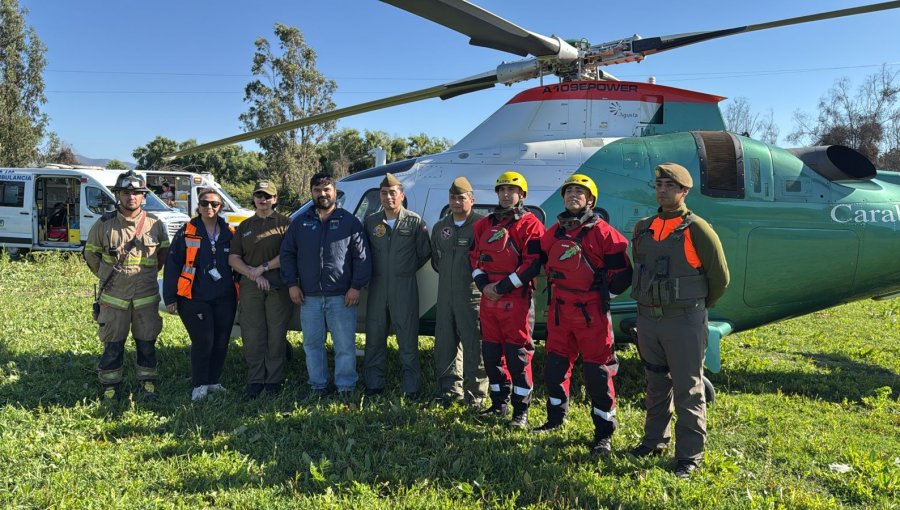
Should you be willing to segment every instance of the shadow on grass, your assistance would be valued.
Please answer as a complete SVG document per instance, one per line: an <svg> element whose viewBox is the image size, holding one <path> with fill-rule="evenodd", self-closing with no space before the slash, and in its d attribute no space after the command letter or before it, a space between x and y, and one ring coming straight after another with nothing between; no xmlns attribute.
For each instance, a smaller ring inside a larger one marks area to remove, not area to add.
<svg viewBox="0 0 900 510"><path fill-rule="evenodd" d="M832 402L841 402L845 400L860 402L863 397L872 396L878 388L889 387L894 395L900 394L900 376L892 371L878 365L862 362L843 355L802 352L796 354L811 359L820 373L813 373L798 371L726 369L721 373L709 376L714 384L732 392L765 394L780 391L785 394L806 396Z"/></svg>

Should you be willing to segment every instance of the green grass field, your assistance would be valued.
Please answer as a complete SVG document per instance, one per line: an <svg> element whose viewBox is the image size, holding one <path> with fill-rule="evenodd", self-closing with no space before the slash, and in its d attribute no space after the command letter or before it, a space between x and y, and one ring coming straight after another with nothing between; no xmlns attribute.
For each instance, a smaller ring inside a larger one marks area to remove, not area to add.
<svg viewBox="0 0 900 510"><path fill-rule="evenodd" d="M680 482L669 471L671 459L637 460L624 453L638 442L642 426L642 371L633 345L621 348L622 367L617 380L620 427L612 442L617 454L599 461L587 452L592 428L579 376L575 377L570 421L562 433L538 436L475 417L460 405L446 409L430 403L407 403L394 392L375 405L344 405L334 399L310 406L299 402L306 393L300 334L290 333L296 351L282 396L241 403L245 373L239 339L232 343L223 383L230 391L194 405L190 400L189 343L178 318L167 316L160 341L161 399L151 404L128 402L113 410L100 406L94 369L101 349L89 312L93 279L79 258L45 254L26 262L11 262L0 255L0 504L2 508L90 507L95 508L689 508L900 508L900 300L859 302L727 337L723 343L723 371L711 376L719 395L709 414L709 438L706 461L693 480ZM535 359L537 398L530 420L534 427L544 421L544 392L540 377L544 348L539 345ZM428 392L435 393L430 337L420 338ZM129 342L126 384L133 384L133 342ZM396 388L399 369L394 352L390 368Z"/></svg>

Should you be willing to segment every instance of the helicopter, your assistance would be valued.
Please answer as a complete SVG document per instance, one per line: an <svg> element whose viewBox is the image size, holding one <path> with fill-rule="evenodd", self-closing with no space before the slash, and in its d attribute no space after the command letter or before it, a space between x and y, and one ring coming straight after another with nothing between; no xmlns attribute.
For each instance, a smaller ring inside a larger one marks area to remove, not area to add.
<svg viewBox="0 0 900 510"><path fill-rule="evenodd" d="M729 334L864 298L888 299L900 296L900 185L900 173L879 170L859 152L841 145L787 149L727 131L719 106L724 97L651 83L620 81L603 67L642 60L653 54L731 35L899 8L899 0L732 28L645 38L634 36L597 44L531 32L466 0L381 0L386 3L469 36L470 43L529 58L499 64L496 69L440 85L335 110L199 145L170 155L178 157L287 130L431 98L447 99L504 84L540 79L540 85L518 93L446 152L399 161L354 173L338 181L338 203L361 219L379 210L379 182L390 171L405 187L406 207L419 213L430 226L447 213L448 185L457 176L466 176L475 189L476 210L486 214L497 204L494 181L505 170L522 173L530 185L525 206L549 227L564 207L558 188L573 173L587 174L598 184L600 215L626 236L640 219L656 213L653 169L662 162L676 161L690 170L695 183L687 205L712 224L724 245L732 282L716 307L710 309L706 368L714 373L721 369L720 340ZM421 335L433 335L438 277L427 263L418 273ZM637 303L624 294L610 304L617 341L632 341ZM537 279L535 339L546 335L546 300L540 298L545 281ZM358 331L364 331L365 302L359 308ZM308 201L293 216L312 206ZM291 326L299 330L299 316Z"/></svg>

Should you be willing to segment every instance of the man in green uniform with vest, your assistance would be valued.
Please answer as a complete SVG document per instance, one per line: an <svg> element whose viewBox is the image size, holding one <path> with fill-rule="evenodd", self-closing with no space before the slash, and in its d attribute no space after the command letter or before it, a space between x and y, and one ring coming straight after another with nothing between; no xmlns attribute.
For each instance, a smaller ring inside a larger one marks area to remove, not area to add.
<svg viewBox="0 0 900 510"><path fill-rule="evenodd" d="M98 368L98 376L103 389L103 400L109 402L118 401L122 396L121 386L125 345L130 330L136 342L136 375L143 400L156 399L155 381L158 375L155 342L162 329L162 320L158 312L159 294L157 283L157 273L164 264L170 242L164 223L142 209L145 194L150 191L143 176L132 170L119 175L113 189L119 202L117 210L106 214L92 226L85 245L84 258L91 271L99 278L100 284L95 320L100 324L100 339L105 344Z"/></svg>
<svg viewBox="0 0 900 510"><path fill-rule="evenodd" d="M419 215L403 207L404 195L402 183L388 172L380 185L380 199L383 209L368 216L364 225L373 260L373 272L367 297L365 353L363 371L367 395L377 395L384 391L387 360L387 336L392 326L397 338L402 370L401 389L408 398L416 399L421 388L421 369L418 350L419 311L416 272L432 255L426 224Z"/></svg>
<svg viewBox="0 0 900 510"><path fill-rule="evenodd" d="M730 280L725 255L718 237L709 224L686 208L685 198L694 184L687 168L675 163L663 163L655 168L656 199L660 207L657 215L643 219L635 226L632 249L634 265L632 295L638 302L638 344L647 382L646 401L647 414L642 442L631 453L637 457L662 454L670 441L673 406L677 417L675 428L675 476L687 480L702 461L706 434L706 406L703 380L703 365L708 336L707 311L723 294Z"/></svg>
<svg viewBox="0 0 900 510"><path fill-rule="evenodd" d="M431 236L432 266L439 276L434 351L439 397L444 405L463 399L471 405L479 408L487 394L488 381L481 354L481 334L479 322L479 306L481 295L473 281L469 252L474 242L473 223L484 216L473 212L474 191L469 181L464 177L456 177L449 190L449 213L434 225Z"/></svg>

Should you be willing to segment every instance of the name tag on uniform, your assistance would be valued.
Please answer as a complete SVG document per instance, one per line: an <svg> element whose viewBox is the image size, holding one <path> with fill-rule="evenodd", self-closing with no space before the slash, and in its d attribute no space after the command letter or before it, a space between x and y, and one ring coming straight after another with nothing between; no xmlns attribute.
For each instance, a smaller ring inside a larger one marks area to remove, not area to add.
<svg viewBox="0 0 900 510"><path fill-rule="evenodd" d="M304 221L302 225L305 228L310 228L315 229L317 224L317 222L313 221Z"/></svg>

